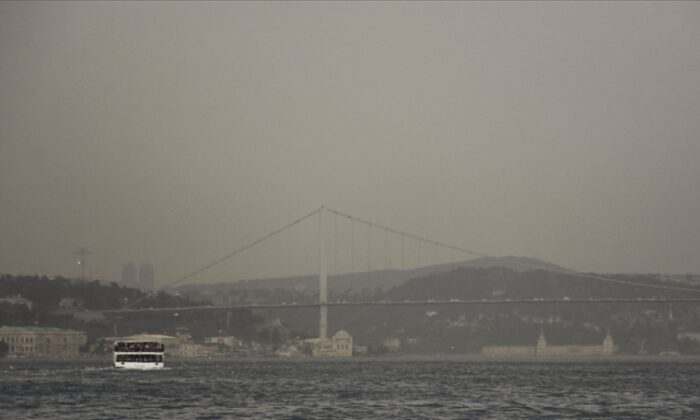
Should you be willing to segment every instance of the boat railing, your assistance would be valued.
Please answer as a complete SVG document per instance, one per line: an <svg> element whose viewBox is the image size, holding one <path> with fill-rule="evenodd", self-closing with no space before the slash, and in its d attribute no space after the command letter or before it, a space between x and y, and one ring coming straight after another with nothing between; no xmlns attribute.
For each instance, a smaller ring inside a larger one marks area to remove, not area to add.
<svg viewBox="0 0 700 420"><path fill-rule="evenodd" d="M162 343L154 342L116 342L114 346L114 352L131 352L135 353L142 352L164 352L164 346Z"/></svg>

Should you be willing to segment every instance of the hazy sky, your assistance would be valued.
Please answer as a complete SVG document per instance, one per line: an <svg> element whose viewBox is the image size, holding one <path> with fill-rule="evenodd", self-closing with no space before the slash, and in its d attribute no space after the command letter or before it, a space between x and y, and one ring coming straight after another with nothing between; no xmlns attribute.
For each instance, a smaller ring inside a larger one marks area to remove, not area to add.
<svg viewBox="0 0 700 420"><path fill-rule="evenodd" d="M199 3L1 2L0 7L0 272L77 276L74 248L89 246L88 275L118 280L123 262L151 262L160 283L178 277L276 229L323 204L392 227L489 254L531 256L580 270L606 272L700 272L700 3L418 3ZM199 281L316 272L318 222L314 219L296 227L274 241L233 259ZM334 271L347 270L349 224L331 224L344 260L334 260ZM357 260L368 249L357 227ZM383 239L379 235L370 249L383 254Z"/></svg>

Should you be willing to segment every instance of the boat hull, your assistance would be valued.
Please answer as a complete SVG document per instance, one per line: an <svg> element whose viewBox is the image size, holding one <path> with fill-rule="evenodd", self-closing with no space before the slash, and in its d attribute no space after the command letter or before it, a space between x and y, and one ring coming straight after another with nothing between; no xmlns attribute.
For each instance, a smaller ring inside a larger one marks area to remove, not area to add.
<svg viewBox="0 0 700 420"><path fill-rule="evenodd" d="M159 370L164 368L163 363L153 362L155 363L143 362L114 362L114 369L125 370Z"/></svg>
<svg viewBox="0 0 700 420"><path fill-rule="evenodd" d="M123 370L159 370L164 368L164 353L165 349L162 343L147 341L115 341L113 355L113 368Z"/></svg>

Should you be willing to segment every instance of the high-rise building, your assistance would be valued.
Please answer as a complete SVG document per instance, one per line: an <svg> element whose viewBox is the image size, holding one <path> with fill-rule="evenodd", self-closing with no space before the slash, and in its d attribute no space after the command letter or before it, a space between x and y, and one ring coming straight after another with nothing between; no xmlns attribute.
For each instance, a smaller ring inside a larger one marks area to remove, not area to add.
<svg viewBox="0 0 700 420"><path fill-rule="evenodd" d="M137 277L137 273L135 265L130 262L122 266L122 271L121 284L122 286L135 288L139 286L139 282Z"/></svg>
<svg viewBox="0 0 700 420"><path fill-rule="evenodd" d="M148 263L143 263L140 268L139 273L139 288L142 290L152 290L155 288L154 277L154 269L152 265Z"/></svg>

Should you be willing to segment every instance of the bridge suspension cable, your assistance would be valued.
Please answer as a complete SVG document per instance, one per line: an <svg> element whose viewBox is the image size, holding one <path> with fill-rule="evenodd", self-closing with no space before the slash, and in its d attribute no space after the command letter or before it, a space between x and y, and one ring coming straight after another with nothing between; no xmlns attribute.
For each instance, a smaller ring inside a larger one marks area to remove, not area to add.
<svg viewBox="0 0 700 420"><path fill-rule="evenodd" d="M315 210L292 222L270 233L265 236L246 245L218 259L195 270L184 276L174 280L160 287L160 290L165 290L183 282L243 252L257 245L266 240L275 236L300 223L321 211L321 207ZM151 296L146 296L127 305L126 308L129 308L149 298Z"/></svg>
<svg viewBox="0 0 700 420"><path fill-rule="evenodd" d="M432 240L415 235L382 225L378 224L359 218L350 215L333 209L327 208L326 210L334 214L366 225L369 227L375 227L384 231L398 235L402 235L403 237L430 244L440 247L445 248L480 257L489 257L489 255L470 250L456 246Z"/></svg>
<svg viewBox="0 0 700 420"><path fill-rule="evenodd" d="M421 243L426 243L434 245L436 254L438 247L445 248L479 257L488 258L495 258L495 256L428 239L392 228L371 222L327 207L327 211L355 222L363 223L369 227L374 227L402 236L402 238L409 238L418 241L418 256L420 265ZM700 293L700 289L697 288L640 283L632 281L613 278L596 274L579 272L574 270L560 269L548 267L544 270L605 282L620 284L644 288L684 292ZM543 269L542 266L523 260L522 265L529 266L535 269Z"/></svg>

